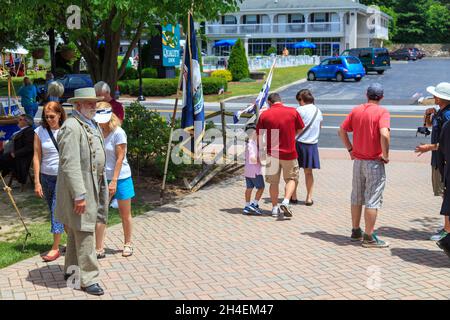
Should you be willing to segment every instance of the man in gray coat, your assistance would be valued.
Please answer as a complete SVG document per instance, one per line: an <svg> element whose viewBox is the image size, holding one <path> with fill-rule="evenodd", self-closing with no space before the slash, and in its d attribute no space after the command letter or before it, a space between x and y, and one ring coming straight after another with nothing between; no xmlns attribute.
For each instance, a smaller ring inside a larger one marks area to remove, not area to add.
<svg viewBox="0 0 450 320"><path fill-rule="evenodd" d="M89 294L98 295L105 293L98 283L99 267L96 255L94 233L96 222L106 223L108 206L108 193L107 182L104 167L106 158L102 134L97 124L92 120L96 112L96 102L101 99L97 98L93 87L75 90L75 97L68 100L76 106L72 117L65 121L58 135L58 141L60 160L56 192L56 207L55 211L57 219L66 226L68 236L64 270L66 279L79 278L81 289Z"/></svg>

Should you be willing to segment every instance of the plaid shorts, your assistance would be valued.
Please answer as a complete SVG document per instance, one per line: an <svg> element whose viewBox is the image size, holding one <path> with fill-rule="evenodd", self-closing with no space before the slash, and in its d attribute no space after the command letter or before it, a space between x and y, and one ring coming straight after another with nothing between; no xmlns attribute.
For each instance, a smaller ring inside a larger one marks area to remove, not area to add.
<svg viewBox="0 0 450 320"><path fill-rule="evenodd" d="M385 167L383 162L376 160L355 160L353 167L353 179L352 184L351 205L365 205L366 208L371 209L380 209L383 201L383 192L385 187L386 181Z"/></svg>

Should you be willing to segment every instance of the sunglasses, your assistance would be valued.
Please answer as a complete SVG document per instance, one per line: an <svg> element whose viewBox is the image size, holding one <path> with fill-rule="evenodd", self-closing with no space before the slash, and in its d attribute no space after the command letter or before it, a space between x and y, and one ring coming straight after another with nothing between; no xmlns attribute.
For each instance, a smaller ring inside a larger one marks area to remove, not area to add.
<svg viewBox="0 0 450 320"><path fill-rule="evenodd" d="M45 119L49 119L52 120L56 118L58 116L52 115L47 115L46 114Z"/></svg>

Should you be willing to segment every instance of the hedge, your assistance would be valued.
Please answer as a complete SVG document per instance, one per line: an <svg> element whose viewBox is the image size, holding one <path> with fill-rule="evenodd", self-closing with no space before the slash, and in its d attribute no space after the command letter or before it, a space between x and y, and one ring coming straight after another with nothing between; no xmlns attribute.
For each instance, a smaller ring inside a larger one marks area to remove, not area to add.
<svg viewBox="0 0 450 320"><path fill-rule="evenodd" d="M142 78L157 78L157 69L155 68L153 68L149 67L151 68L146 68L142 69Z"/></svg>
<svg viewBox="0 0 450 320"><path fill-rule="evenodd" d="M142 89L144 96L168 96L176 94L177 90L178 81L177 77L172 79L142 79L143 85ZM204 95L213 94L217 94L222 87L226 92L227 88L227 82L222 78L202 78L203 90ZM135 96L139 94L139 80L128 80L126 81L120 81L118 82L121 94L127 94Z"/></svg>

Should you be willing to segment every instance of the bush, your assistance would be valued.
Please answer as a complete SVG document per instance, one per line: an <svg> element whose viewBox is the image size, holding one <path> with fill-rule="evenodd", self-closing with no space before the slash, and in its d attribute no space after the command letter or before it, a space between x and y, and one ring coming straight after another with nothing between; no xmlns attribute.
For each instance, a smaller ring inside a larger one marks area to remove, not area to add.
<svg viewBox="0 0 450 320"><path fill-rule="evenodd" d="M311 48L306 48L304 49L303 50L303 55L312 56L313 54L313 52Z"/></svg>
<svg viewBox="0 0 450 320"><path fill-rule="evenodd" d="M277 48L276 48L272 46L273 47L271 47L266 51L266 55L270 56L271 54L275 54L276 56L277 52Z"/></svg>
<svg viewBox="0 0 450 320"><path fill-rule="evenodd" d="M127 67L123 75L120 79L123 80L133 80L138 79L139 75L137 70L131 67L129 68Z"/></svg>
<svg viewBox="0 0 450 320"><path fill-rule="evenodd" d="M142 69L142 78L157 78L157 70L154 68L146 68Z"/></svg>
<svg viewBox="0 0 450 320"><path fill-rule="evenodd" d="M211 75L212 78L222 78L226 80L228 82L232 81L232 75L230 71L228 70L215 70L217 71L213 71Z"/></svg>
<svg viewBox="0 0 450 320"><path fill-rule="evenodd" d="M228 68L231 72L233 81L238 81L244 78L249 78L249 72L248 63L246 55L245 50L240 39L238 39L231 52L230 57L228 61Z"/></svg>
<svg viewBox="0 0 450 320"><path fill-rule="evenodd" d="M143 79L143 92L144 96L168 96L176 94L177 91L178 81L177 77L172 79ZM203 92L205 95L210 94L217 94L222 87L226 92L227 88L227 82L222 78L202 78ZM127 81L119 81L118 83L120 88L121 94L129 94L135 96L139 94L139 80L129 80Z"/></svg>

